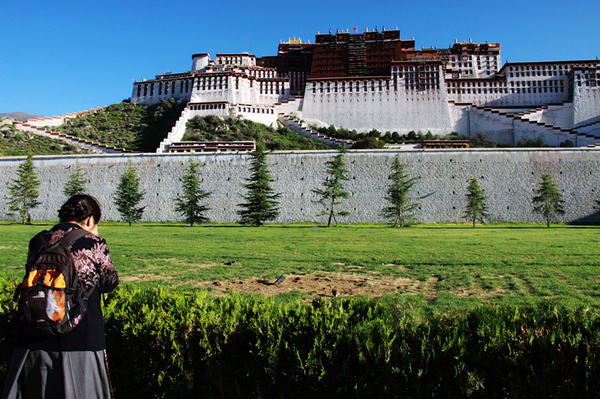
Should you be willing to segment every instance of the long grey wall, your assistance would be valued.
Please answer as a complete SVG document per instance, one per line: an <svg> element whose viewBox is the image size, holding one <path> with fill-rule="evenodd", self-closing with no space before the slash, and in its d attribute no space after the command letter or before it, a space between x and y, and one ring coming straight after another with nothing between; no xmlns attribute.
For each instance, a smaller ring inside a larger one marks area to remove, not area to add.
<svg viewBox="0 0 600 399"><path fill-rule="evenodd" d="M480 150L467 150L397 151L363 151L349 152L346 157L351 179L346 186L351 195L341 208L351 212L351 216L340 219L344 222L382 222L379 212L385 204L384 197L391 165L396 154L408 167L408 172L419 179L414 188L414 197L422 204L415 214L420 222L451 222L463 220L467 182L470 175L477 176L486 192L491 221L541 221L540 216L532 214L531 199L543 173L551 174L562 191L566 206L566 212L562 220L567 222L597 220L594 200L600 198L600 151L592 149ZM138 154L132 155L37 156L33 160L41 183L40 194L42 205L31 212L34 220L56 220L57 211L65 198L62 190L77 161L87 172L90 180L89 192L101 201L106 220L119 220L112 197L120 177L130 162L139 172L146 195L143 204L147 206L143 219L149 221L170 221L180 219L174 210L172 199L180 190L180 180L189 158L189 154ZM311 190L321 184L325 176L325 162L332 159L336 153L332 151L273 152L267 159L275 179L272 187L281 193L279 222L323 221L325 217L317 216L320 210L315 202L316 196ZM196 154L193 159L206 165L200 169L204 189L213 193L208 202L211 209L208 215L212 221L230 222L237 219L237 205L241 202L242 184L249 173L249 154ZM17 168L24 157L0 157L0 216L7 220L7 184L15 178Z"/></svg>

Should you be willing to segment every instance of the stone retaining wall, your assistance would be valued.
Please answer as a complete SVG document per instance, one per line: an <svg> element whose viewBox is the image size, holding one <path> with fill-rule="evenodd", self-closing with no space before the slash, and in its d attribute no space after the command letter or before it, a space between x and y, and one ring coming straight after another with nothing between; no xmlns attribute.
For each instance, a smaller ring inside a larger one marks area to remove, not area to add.
<svg viewBox="0 0 600 399"><path fill-rule="evenodd" d="M562 220L566 222L598 220L593 200L600 199L600 149L512 149L508 150L472 149L467 150L418 150L384 151L365 150L351 151L345 156L351 179L346 186L351 196L340 208L351 212L351 216L340 218L344 222L381 222L380 211L385 204L384 197L391 165L395 156L408 165L408 172L419 179L412 192L421 205L416 214L420 222L453 222L462 220L468 176L477 176L487 195L491 221L541 221L540 216L532 214L531 199L543 173L551 174L563 193L566 212ZM105 219L119 220L112 197L120 176L131 163L139 172L146 195L142 204L146 206L144 221L167 221L178 220L172 200L181 189L180 181L190 154L133 154L126 155L34 156L34 164L41 183L40 194L42 205L31 212L34 220L56 220L57 211L64 200L63 188L77 161L88 172L90 193L101 201ZM335 157L335 151L295 151L271 153L267 159L275 179L272 187L281 193L279 222L324 221L312 189L320 185L324 178L325 162ZM242 184L249 173L249 154L196 154L193 159L206 165L200 169L204 189L213 193L208 202L211 209L208 215L212 221L229 222L237 220L237 205L241 202ZM15 176L17 168L25 157L0 157L0 217L7 219L7 185Z"/></svg>

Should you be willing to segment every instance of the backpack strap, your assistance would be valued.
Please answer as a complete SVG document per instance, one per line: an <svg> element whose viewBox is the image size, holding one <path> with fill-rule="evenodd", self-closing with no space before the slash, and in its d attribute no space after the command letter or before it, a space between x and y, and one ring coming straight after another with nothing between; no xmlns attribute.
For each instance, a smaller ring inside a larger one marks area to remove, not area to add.
<svg viewBox="0 0 600 399"><path fill-rule="evenodd" d="M77 240L81 238L85 235L89 233L88 231L82 228L76 228L68 233L55 243L49 246L48 248L54 248L62 244L65 248L71 247Z"/></svg>
<svg viewBox="0 0 600 399"><path fill-rule="evenodd" d="M35 256L31 258L31 262L35 262L39 255L46 250L51 248L55 248L60 245L64 245L65 247L69 247L73 245L75 241L82 237L89 232L82 228L76 228L63 236L62 238L53 244L49 244L45 238L45 234L43 233L48 233L48 231L43 231L38 234L34 238L39 246L35 252Z"/></svg>

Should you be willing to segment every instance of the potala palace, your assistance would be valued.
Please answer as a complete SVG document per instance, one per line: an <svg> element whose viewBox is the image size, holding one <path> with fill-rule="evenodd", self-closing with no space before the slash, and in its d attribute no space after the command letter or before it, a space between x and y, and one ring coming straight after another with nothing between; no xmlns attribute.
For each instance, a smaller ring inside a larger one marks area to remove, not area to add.
<svg viewBox="0 0 600 399"><path fill-rule="evenodd" d="M314 43L293 39L279 44L277 55L258 58L250 53L232 54L217 54L213 60L208 53L193 54L190 72L158 75L153 79L134 82L131 102L141 104L154 104L170 97L188 103L178 121L156 152L166 152L171 143L181 141L186 123L191 117L213 115L244 118L270 125L285 124L298 119L317 125L333 125L364 132L372 130L406 133L412 130L440 134L458 133L474 136L481 132L500 144L515 145L521 139L542 139L546 145L558 146L568 140L577 147L600 143L600 61L594 60L501 63L499 43L456 42L448 49L416 48L414 39L401 39L399 30L374 30L361 33L344 32L317 34Z"/></svg>

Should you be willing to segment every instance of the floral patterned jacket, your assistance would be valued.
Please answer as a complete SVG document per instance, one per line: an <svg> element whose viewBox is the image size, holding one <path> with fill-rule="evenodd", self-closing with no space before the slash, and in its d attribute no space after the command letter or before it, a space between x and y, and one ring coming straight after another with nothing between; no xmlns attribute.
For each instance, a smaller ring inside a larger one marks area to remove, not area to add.
<svg viewBox="0 0 600 399"><path fill-rule="evenodd" d="M118 284L119 280L118 274L113 265L110 257L108 247L104 238L88 233L74 243L71 249L71 253L73 258L74 266L79 278L85 285L87 290L95 286L98 287L100 292L104 293L112 291ZM53 227L48 233L48 244L52 245L58 241L68 233L81 227L77 225L68 223L61 223ZM30 248L28 254L27 263L36 255Z"/></svg>
<svg viewBox="0 0 600 399"><path fill-rule="evenodd" d="M119 276L111 260L107 244L104 238L89 233L78 239L72 246L71 251L75 269L79 278L92 293L88 301L88 308L86 313L79 324L69 333L45 339L29 337L24 334L18 334L17 346L48 351L95 351L105 349L106 345L104 330L104 321L101 307L100 294L112 291L119 284ZM49 244L55 243L72 230L82 228L76 224L60 223L44 234ZM28 264L36 255L33 240L31 241L27 260Z"/></svg>

